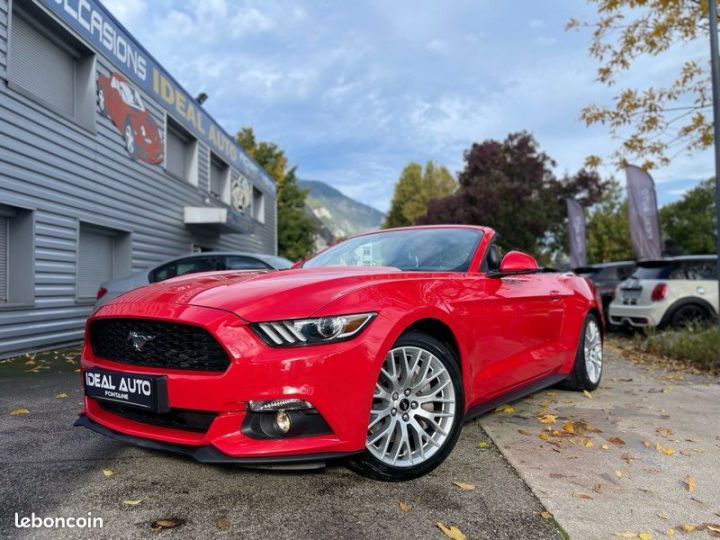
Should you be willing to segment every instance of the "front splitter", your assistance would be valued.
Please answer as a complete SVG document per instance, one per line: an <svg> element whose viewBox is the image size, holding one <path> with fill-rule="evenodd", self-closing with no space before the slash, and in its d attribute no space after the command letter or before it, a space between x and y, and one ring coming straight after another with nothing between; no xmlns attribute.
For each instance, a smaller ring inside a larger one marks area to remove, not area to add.
<svg viewBox="0 0 720 540"><path fill-rule="evenodd" d="M80 415L73 426L84 427L111 439L128 444L148 449L167 452L191 458L201 463L218 464L233 464L251 468L291 470L304 470L325 468L327 462L345 459L361 452L321 453L302 455L255 457L234 457L223 453L212 445L194 446L170 443L127 435L108 428L92 420L85 415Z"/></svg>

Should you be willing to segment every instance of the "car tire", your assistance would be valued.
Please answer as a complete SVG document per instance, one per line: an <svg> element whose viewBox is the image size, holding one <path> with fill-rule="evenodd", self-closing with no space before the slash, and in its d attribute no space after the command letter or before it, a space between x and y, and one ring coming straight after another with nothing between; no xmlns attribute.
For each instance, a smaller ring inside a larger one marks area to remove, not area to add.
<svg viewBox="0 0 720 540"><path fill-rule="evenodd" d="M104 91L101 87L100 89L98 89L97 101L98 109L100 113L106 116L107 114Z"/></svg>
<svg viewBox="0 0 720 540"><path fill-rule="evenodd" d="M698 304L692 303L683 305L676 309L670 318L670 325L675 328L679 328L695 322L701 322L699 323L710 321L712 317L706 308Z"/></svg>
<svg viewBox="0 0 720 540"><path fill-rule="evenodd" d="M125 127L123 133L123 138L125 149L132 159L136 159L136 152L134 136L133 129L129 118L125 123Z"/></svg>
<svg viewBox="0 0 720 540"><path fill-rule="evenodd" d="M377 380L368 426L365 451L348 463L349 468L366 477L384 481L400 481L413 479L427 474L443 462L456 444L462 425L464 413L464 397L461 371L457 357L448 347L428 334L410 330L402 335L387 354Z"/></svg>
<svg viewBox="0 0 720 540"><path fill-rule="evenodd" d="M599 385L602 377L603 365L603 351L602 347L603 339L600 321L594 313L589 313L585 319L579 341L572 372L559 386L564 389L576 391L594 391Z"/></svg>

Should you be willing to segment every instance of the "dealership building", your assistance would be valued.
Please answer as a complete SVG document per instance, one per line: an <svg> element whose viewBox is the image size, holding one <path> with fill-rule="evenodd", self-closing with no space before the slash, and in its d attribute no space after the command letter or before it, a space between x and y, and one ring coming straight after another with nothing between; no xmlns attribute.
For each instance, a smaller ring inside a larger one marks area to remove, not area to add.
<svg viewBox="0 0 720 540"><path fill-rule="evenodd" d="M0 0L0 357L81 341L85 319L91 313L100 282L146 269L163 260L194 251L217 250L276 254L276 196L274 182L243 150L102 5L94 0Z"/></svg>

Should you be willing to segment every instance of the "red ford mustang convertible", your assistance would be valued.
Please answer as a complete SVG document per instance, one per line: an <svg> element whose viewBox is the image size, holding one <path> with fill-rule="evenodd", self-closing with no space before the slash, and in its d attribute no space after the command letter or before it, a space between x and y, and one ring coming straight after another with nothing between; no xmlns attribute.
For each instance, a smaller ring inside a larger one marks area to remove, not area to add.
<svg viewBox="0 0 720 540"><path fill-rule="evenodd" d="M350 467L364 475L383 480L401 480L421 476L439 465L453 449L463 422L502 403L557 383L574 390L595 390L602 375L602 324L600 302L591 284L573 274L541 271L533 257L513 250L504 255L494 230L485 227L439 226L388 230L351 238L286 271L216 272L177 278L131 291L97 310L88 321L82 357L85 409L76 423L123 442L188 455L200 461L269 466L312 466L343 457Z"/></svg>

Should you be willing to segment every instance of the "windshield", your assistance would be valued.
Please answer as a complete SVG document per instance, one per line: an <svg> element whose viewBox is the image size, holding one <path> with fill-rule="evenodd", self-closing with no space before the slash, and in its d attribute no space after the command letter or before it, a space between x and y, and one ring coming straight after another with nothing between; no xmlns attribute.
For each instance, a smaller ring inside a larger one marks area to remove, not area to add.
<svg viewBox="0 0 720 540"><path fill-rule="evenodd" d="M119 81L118 86L123 100L129 105L136 109L140 110L144 110L142 100L138 92L128 84L122 81Z"/></svg>
<svg viewBox="0 0 720 540"><path fill-rule="evenodd" d="M348 266L387 266L396 267L404 271L435 271L464 272L468 270L470 263L483 234L481 230L443 228L445 229L416 229L382 232L353 238L336 245L304 263L303 267Z"/></svg>

